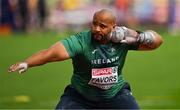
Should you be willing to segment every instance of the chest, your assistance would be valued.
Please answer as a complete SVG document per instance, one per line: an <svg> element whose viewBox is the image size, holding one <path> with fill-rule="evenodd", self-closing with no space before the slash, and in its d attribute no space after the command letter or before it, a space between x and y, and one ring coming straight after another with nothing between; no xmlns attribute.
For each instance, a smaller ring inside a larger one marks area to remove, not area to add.
<svg viewBox="0 0 180 110"><path fill-rule="evenodd" d="M126 55L127 54L127 50L124 46L120 45L101 45L99 46L90 46L90 48L86 49L85 48L84 56L87 61L92 67L102 67L113 66L117 66L122 62Z"/></svg>

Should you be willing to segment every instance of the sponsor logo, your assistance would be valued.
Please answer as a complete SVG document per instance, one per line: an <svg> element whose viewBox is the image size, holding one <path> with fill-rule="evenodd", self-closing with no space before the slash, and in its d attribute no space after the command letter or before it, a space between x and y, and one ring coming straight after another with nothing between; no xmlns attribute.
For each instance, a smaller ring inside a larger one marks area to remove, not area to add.
<svg viewBox="0 0 180 110"><path fill-rule="evenodd" d="M105 68L101 69L93 69L92 72L93 76L99 76L108 75L112 74L112 68Z"/></svg>
<svg viewBox="0 0 180 110"><path fill-rule="evenodd" d="M103 84L108 84L106 83L111 84L112 84L116 83L117 79L117 75L112 75L114 76L109 76L103 77L93 78L92 81L93 83L100 84L98 83Z"/></svg>
<svg viewBox="0 0 180 110"><path fill-rule="evenodd" d="M111 52L113 52L117 50L115 48L111 48Z"/></svg>
<svg viewBox="0 0 180 110"><path fill-rule="evenodd" d="M104 68L92 69L92 74L91 72L92 77L88 84L95 86L102 89L106 89L104 90L111 88L112 86L118 82L118 67L116 66L114 67Z"/></svg>

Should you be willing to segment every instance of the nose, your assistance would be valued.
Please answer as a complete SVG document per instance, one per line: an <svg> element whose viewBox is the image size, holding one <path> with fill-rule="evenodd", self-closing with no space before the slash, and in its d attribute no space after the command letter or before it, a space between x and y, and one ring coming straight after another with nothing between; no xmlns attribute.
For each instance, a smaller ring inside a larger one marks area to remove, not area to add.
<svg viewBox="0 0 180 110"><path fill-rule="evenodd" d="M95 30L96 32L100 32L100 27L99 26L95 26Z"/></svg>

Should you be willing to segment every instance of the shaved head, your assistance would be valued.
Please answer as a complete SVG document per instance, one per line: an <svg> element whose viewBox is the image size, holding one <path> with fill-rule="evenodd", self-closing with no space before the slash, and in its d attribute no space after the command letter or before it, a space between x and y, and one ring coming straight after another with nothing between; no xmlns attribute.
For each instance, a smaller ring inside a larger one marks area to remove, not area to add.
<svg viewBox="0 0 180 110"><path fill-rule="evenodd" d="M110 22L108 23L116 24L116 18L113 12L107 9L103 9L101 10L100 10L96 12L95 11L94 18L96 16L100 16L104 18L105 21Z"/></svg>
<svg viewBox="0 0 180 110"><path fill-rule="evenodd" d="M102 9L102 10L95 12L94 16L93 17L92 25L91 29L93 37L93 38L101 43L107 43L108 41L107 37L115 27L116 25L116 18L115 16L110 10L106 9Z"/></svg>

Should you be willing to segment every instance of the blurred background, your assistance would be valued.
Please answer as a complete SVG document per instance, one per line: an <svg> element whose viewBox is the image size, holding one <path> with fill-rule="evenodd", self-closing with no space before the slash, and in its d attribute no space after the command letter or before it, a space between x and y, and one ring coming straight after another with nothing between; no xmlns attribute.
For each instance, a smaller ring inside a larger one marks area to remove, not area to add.
<svg viewBox="0 0 180 110"><path fill-rule="evenodd" d="M124 69L124 75L127 81L131 84L133 93L141 108L146 109L150 109L154 108L159 109L180 109L180 42L180 0L0 0L0 81L0 109L14 109L12 108L27 109L32 108L51 109L55 108L63 91L65 86L70 83L72 72L71 60L56 63L52 63L39 67L31 69L23 75L13 74L15 73L9 74L7 71L10 65L18 61L22 61L32 54L42 49L48 48L50 46L54 43L64 38L76 33L90 28L91 23L94 12L100 9L105 8L111 9L117 17L117 24L129 27L130 28L143 31L144 30L151 29L156 31L162 35L164 42L160 48L154 51L144 52L130 51L127 57Z"/></svg>
<svg viewBox="0 0 180 110"><path fill-rule="evenodd" d="M29 32L39 29L39 30L46 29L58 30L62 31L66 29L77 30L85 28L83 27L88 27L91 22L94 12L100 9L104 8L108 8L114 11L117 16L117 21L119 25L122 25L134 27L141 25L156 25L164 27L169 29L169 31L175 34L179 31L180 25L180 0L50 0L52 1L46 0L1 0L0 5L1 3L0 14L0 27L1 33L6 33L26 31Z"/></svg>

